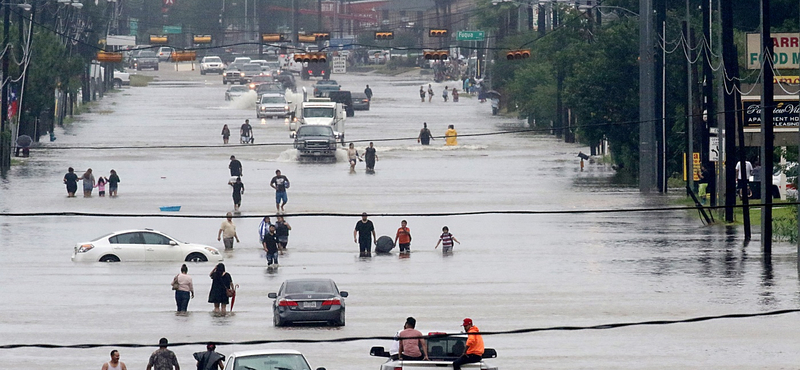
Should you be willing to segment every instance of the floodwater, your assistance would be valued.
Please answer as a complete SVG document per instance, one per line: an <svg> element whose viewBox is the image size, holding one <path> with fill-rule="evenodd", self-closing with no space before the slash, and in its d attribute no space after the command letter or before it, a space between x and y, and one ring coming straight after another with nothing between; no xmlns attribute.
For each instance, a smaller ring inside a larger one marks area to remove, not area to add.
<svg viewBox="0 0 800 370"><path fill-rule="evenodd" d="M704 226L693 211L655 212L580 214L372 217L378 235L392 235L405 218L413 236L411 258L393 255L360 259L351 234L358 217L287 217L292 227L288 253L281 257L278 272L267 272L257 239L258 218L235 219L241 241L224 261L240 289L232 315L215 317L207 301L212 263L189 264L196 292L186 316L177 316L170 283L181 263L74 263L69 260L74 244L115 230L152 227L182 240L222 247L216 238L220 218L88 217L0 217L3 293L0 320L0 344L58 344L105 343L106 347L82 349L0 349L3 369L54 367L67 370L101 367L116 343L153 344L147 348L121 348L121 359L131 369L144 368L160 336L173 342L222 341L221 353L261 348L290 348L302 351L315 369L377 369L383 360L368 356L370 346L390 344L376 339L343 343L244 345L234 343L262 339L328 339L359 336L391 336L409 315L416 317L420 331L458 331L462 318L469 317L485 332L556 326L582 326L797 308L799 295L795 247L777 243L770 262L763 261L757 240L746 246L738 227ZM255 120L254 107L246 102L226 102L220 77L161 69L161 83L109 95L72 125L55 130L58 140L12 169L0 182L0 209L4 212L89 212L107 214L159 214L159 206L182 205L179 215L222 216L233 207L227 165L232 154L244 164L243 217L274 213L274 194L268 183L277 168L292 181L286 213L402 213L413 214L503 210L573 210L668 206L679 194L642 196L635 189L611 185L609 167L589 163L582 173L575 154L588 148L533 133L458 138L459 147L444 147L441 138L424 148L414 141L424 121L439 136L452 123L461 135L523 127L516 119L490 116L490 105L464 95L458 103L440 101L443 84L434 84L434 103L420 103L417 92L427 78L351 74L335 77L345 89L360 91L369 83L375 93L371 109L347 120L346 136L361 150L374 139L379 157L374 175L365 174L363 162L353 174L341 152L337 164L298 163L283 120ZM800 355L795 346L800 329L796 314L779 316L587 331L556 331L484 337L485 343L499 353L490 363L503 369L543 368L548 369L763 369L796 368ZM275 293L283 280L298 277L330 277L348 293L346 327L272 327L270 291ZM69 165L81 173L91 166L97 177L115 169L121 178L118 198L68 199L61 180ZM268 146L221 145L221 126L228 123L236 143L238 128L246 117L253 123L256 143L281 143ZM433 248L445 224L460 242L450 257ZM99 150L97 146L216 145L220 147ZM204 346L173 347L184 369L195 366L191 354Z"/></svg>

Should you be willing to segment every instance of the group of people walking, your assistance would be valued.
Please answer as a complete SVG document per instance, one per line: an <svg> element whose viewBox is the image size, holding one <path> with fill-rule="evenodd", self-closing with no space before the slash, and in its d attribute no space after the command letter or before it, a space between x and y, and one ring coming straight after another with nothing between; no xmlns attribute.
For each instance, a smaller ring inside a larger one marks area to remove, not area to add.
<svg viewBox="0 0 800 370"><path fill-rule="evenodd" d="M375 227L371 220L368 219L368 215L365 211L361 216L361 220L357 222L353 233L354 241L359 247L360 257L371 257L372 244L377 245L377 237L375 231ZM406 220L402 220L400 226L397 230L392 246L399 246L399 252L402 254L409 254L412 237L411 232ZM454 242L460 244L460 243L449 231L448 227L444 226L438 241L434 249L438 249L440 243L443 248L443 254L448 254L452 253Z"/></svg>
<svg viewBox="0 0 800 370"><path fill-rule="evenodd" d="M63 182L66 186L68 197L75 197L78 187L78 181L81 180L84 194L84 197L91 197L94 188L97 188L100 197L104 197L106 194L106 187L108 187L110 197L116 197L120 179L115 170L111 170L108 178L101 176L96 180L90 167L80 178L75 172L73 167L68 167L68 173L64 175Z"/></svg>
<svg viewBox="0 0 800 370"><path fill-rule="evenodd" d="M349 144L348 152L348 156L350 167L351 173L355 172L355 167L358 161L366 161L366 168L367 172L374 172L375 163L378 159L377 151L374 146L373 142L370 142L368 147L364 149L366 150L361 156L355 148L353 143Z"/></svg>
<svg viewBox="0 0 800 370"><path fill-rule="evenodd" d="M158 343L159 348L151 354L148 361L147 370L180 370L180 366L176 354L172 351L168 349L169 343L168 338L161 338ZM213 343L208 343L205 351L196 352L192 355L196 363L196 370L223 370L224 366L225 356L215 351L217 346ZM124 362L120 361L120 353L117 349L111 351L110 355L111 359L103 365L101 370L128 370Z"/></svg>
<svg viewBox="0 0 800 370"><path fill-rule="evenodd" d="M420 86L419 94L422 103L424 103L427 95L428 102L431 103L434 96L434 91L431 84L429 84L426 92L424 86ZM446 85L442 92L442 97L444 102L447 102L449 97L448 93L452 93L452 102L459 102L459 95L458 91L455 87L451 89Z"/></svg>
<svg viewBox="0 0 800 370"><path fill-rule="evenodd" d="M235 287L231 275L227 272L224 263L218 263L210 273L209 276L212 282L208 297L208 303L212 303L214 306L213 312L224 315L227 311L227 306L230 302L230 298L235 297ZM183 264L180 269L180 273L174 277L171 284L172 288L175 292L175 299L177 308L177 312L185 314L188 310L188 302L195 297L194 291L193 280L189 274L187 265Z"/></svg>
<svg viewBox="0 0 800 370"><path fill-rule="evenodd" d="M249 122L247 118L240 128L240 143L245 144L250 144L254 143L253 129ZM223 140L223 144L228 144L231 132L227 124L224 124L221 133Z"/></svg>
<svg viewBox="0 0 800 370"><path fill-rule="evenodd" d="M238 212L242 202L242 196L245 191L245 186L242 180L243 172L242 164L234 155L230 155L229 167L231 177L227 184L232 187L232 195L234 206L234 212ZM276 209L279 213L284 211L284 207L288 201L287 189L291 186L287 177L281 174L281 170L276 170L275 175L270 181L270 185L276 192Z"/></svg>
<svg viewBox="0 0 800 370"><path fill-rule="evenodd" d="M425 145L429 145L431 140L435 140L425 121L417 139L418 143ZM451 123L445 133L445 146L454 146L458 145L457 138L457 132Z"/></svg>

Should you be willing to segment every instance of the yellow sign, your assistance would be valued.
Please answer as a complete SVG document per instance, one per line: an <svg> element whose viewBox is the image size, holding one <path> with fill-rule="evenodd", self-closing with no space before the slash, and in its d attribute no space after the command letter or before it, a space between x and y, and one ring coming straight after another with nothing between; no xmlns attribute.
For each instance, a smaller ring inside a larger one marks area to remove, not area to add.
<svg viewBox="0 0 800 370"><path fill-rule="evenodd" d="M700 153L692 153L693 155L692 165L693 179L695 181L700 181L701 165Z"/></svg>

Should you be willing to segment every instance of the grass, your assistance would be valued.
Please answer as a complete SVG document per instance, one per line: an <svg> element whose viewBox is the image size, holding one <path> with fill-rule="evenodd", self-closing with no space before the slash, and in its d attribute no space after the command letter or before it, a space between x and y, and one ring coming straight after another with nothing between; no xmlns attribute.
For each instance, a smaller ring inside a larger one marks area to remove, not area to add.
<svg viewBox="0 0 800 370"><path fill-rule="evenodd" d="M135 75L130 75L130 86L133 87L144 87L148 86L149 82L153 81L154 77L153 76Z"/></svg>

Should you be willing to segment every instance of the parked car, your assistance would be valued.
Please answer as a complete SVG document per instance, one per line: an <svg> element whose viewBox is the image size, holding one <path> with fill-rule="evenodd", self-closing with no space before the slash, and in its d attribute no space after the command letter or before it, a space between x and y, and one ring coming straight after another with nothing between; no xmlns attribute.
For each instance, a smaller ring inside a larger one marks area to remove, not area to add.
<svg viewBox="0 0 800 370"><path fill-rule="evenodd" d="M143 229L139 230L124 230L107 234L88 242L77 243L73 251L72 260L76 262L90 262L153 261L189 261L193 262L222 261L223 257L216 248L199 244L194 244L180 241L161 232L150 229Z"/></svg>
<svg viewBox="0 0 800 370"><path fill-rule="evenodd" d="M231 353L225 362L224 370L311 370L311 367L305 357L299 351L278 349L263 349L259 350L250 350ZM324 367L320 367L315 370L326 370Z"/></svg>
<svg viewBox="0 0 800 370"><path fill-rule="evenodd" d="M340 291L332 279L289 279L284 282L277 293L269 293L268 297L274 299L273 306L273 322L275 326L282 326L298 322L324 322L339 326L345 326L345 299L349 294L345 291ZM330 130L330 126L316 126L320 128L326 128ZM316 128L313 126L302 126L301 128Z"/></svg>
<svg viewBox="0 0 800 370"><path fill-rule="evenodd" d="M159 47L157 53L159 61L167 61L169 60L171 55L174 51L175 50L171 47Z"/></svg>
<svg viewBox="0 0 800 370"><path fill-rule="evenodd" d="M239 97L249 92L251 90L247 86L241 85L231 85L227 90L225 94L225 101L229 101Z"/></svg>
<svg viewBox="0 0 800 370"><path fill-rule="evenodd" d="M148 68L152 68L153 70L158 71L159 69L159 61L158 57L154 51L150 50L142 50L137 55L134 63L134 67L136 70L140 70Z"/></svg>
<svg viewBox="0 0 800 370"><path fill-rule="evenodd" d="M256 108L257 118L276 117L284 118L289 116L289 108L286 102L284 95L272 93L265 93L258 98L258 102Z"/></svg>
<svg viewBox="0 0 800 370"><path fill-rule="evenodd" d="M123 86L129 86L130 84L130 73L120 70L114 70L113 73L114 73L113 77L114 85L115 87L120 88Z"/></svg>
<svg viewBox="0 0 800 370"><path fill-rule="evenodd" d="M370 108L370 101L367 97L363 92L352 92L351 95L354 110L364 110L368 111Z"/></svg>
<svg viewBox="0 0 800 370"><path fill-rule="evenodd" d="M215 73L222 74L224 70L224 64L219 56L206 56L201 60L200 67L200 71L201 75L205 75L207 73Z"/></svg>

